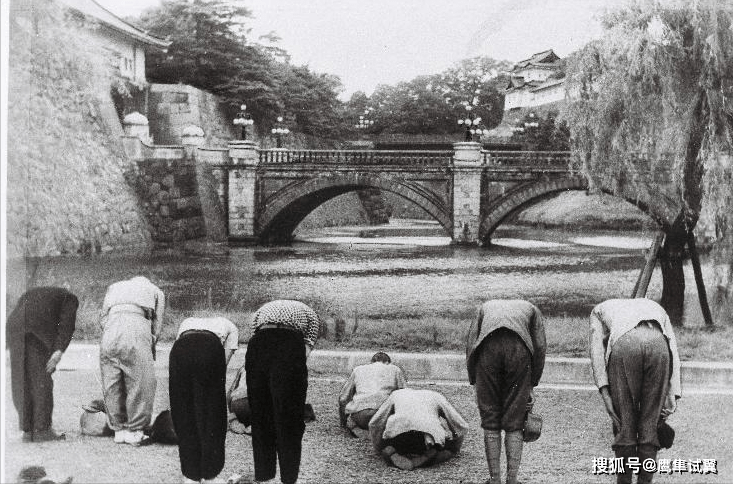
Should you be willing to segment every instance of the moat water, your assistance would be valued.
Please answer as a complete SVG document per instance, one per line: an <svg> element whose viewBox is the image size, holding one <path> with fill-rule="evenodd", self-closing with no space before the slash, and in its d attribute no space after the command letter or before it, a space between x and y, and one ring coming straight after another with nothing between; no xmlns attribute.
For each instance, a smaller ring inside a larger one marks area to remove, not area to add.
<svg viewBox="0 0 733 484"><path fill-rule="evenodd" d="M266 301L277 298L300 299L333 316L354 315L377 320L430 317L447 318L470 318L479 303L488 298L526 298L541 306L548 315L586 316L594 304L608 297L629 297L644 261L644 250L650 246L652 231L622 232L581 232L552 229L543 230L511 226L502 227L494 234L490 248L450 246L450 240L429 224L405 222L382 228L358 227L325 229L301 233L290 247L217 247L212 250L164 250L145 255L108 254L86 258L70 257L39 259L24 267L16 262L10 262L8 268L9 303L14 305L13 289L22 279L24 270L33 275L33 285L65 284L82 297L85 310L100 306L107 285L119 279L139 274L147 275L166 291L169 307L175 311L250 312ZM649 297L658 297L661 290L661 277L656 270L649 289ZM399 233L417 234L398 238Z"/></svg>

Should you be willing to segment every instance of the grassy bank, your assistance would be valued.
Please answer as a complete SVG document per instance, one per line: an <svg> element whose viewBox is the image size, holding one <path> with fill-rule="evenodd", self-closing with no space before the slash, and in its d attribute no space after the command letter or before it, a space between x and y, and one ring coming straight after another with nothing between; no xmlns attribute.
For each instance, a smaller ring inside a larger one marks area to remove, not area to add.
<svg viewBox="0 0 733 484"><path fill-rule="evenodd" d="M326 316L317 348L370 351L380 350L410 352L453 352L462 353L465 349L465 338L471 322L471 316L464 319L430 318L408 318L382 319L360 318L358 314L353 314L346 318ZM699 361L733 361L733 347L728 343L733 337L733 328L725 326L710 332L698 327L679 328L675 331L682 360ZM555 316L545 317L545 322L549 356L576 357L588 357L588 318ZM168 311L161 341L170 342L174 340L177 329L177 323L187 317L209 317L216 315L227 317L240 328L240 342L245 345L251 335L249 324L252 314L245 312L230 313L218 311L199 311ZM77 337L91 342L98 341L99 328L78 326ZM80 321L89 321L88 317L80 313Z"/></svg>
<svg viewBox="0 0 733 484"><path fill-rule="evenodd" d="M550 199L529 207L517 216L515 224L543 227L558 227L578 229L630 230L647 229L652 229L656 227L655 222L635 206L619 198L604 194L594 194L590 195L582 191L567 191L560 194Z"/></svg>

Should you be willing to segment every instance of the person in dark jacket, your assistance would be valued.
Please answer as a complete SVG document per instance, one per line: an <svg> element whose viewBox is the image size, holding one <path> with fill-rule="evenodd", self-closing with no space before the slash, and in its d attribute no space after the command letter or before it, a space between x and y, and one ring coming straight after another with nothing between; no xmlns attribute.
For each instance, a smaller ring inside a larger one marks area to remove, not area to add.
<svg viewBox="0 0 733 484"><path fill-rule="evenodd" d="M39 442L65 439L65 434L56 434L52 428L53 398L53 382L52 375L71 340L75 327L78 298L73 294L62 287L39 287L30 289L22 295L17 305L8 318L6 329L6 343L10 353L12 397L19 416L19 425L23 433L23 442Z"/></svg>
<svg viewBox="0 0 733 484"><path fill-rule="evenodd" d="M490 476L489 484L498 484L500 478L501 430L505 432L504 442L507 459L507 484L516 484L523 448L523 430L528 404L532 400L532 389L538 385L544 369L546 350L546 339L541 310L526 300L490 300L483 304L469 331L467 341L467 366L470 383L475 386Z"/></svg>

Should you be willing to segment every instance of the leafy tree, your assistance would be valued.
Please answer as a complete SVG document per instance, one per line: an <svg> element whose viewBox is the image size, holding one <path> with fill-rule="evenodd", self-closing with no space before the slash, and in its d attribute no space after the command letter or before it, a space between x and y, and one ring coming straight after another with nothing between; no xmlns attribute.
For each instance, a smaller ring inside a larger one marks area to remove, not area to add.
<svg viewBox="0 0 733 484"><path fill-rule="evenodd" d="M481 117L484 124L489 130L499 125L503 117L504 99L503 93L507 80L506 72L512 67L507 61L497 61L488 57L476 57L460 61L440 75L438 85L446 100L457 112L458 116L465 113L460 107L470 104L474 107L473 113Z"/></svg>
<svg viewBox="0 0 733 484"><path fill-rule="evenodd" d="M544 119L533 112L527 113L521 121L516 126L518 129L512 134L512 140L523 144L527 150L544 151L568 151L570 148L570 137L569 128L566 121L556 122L558 112L550 111Z"/></svg>
<svg viewBox="0 0 733 484"><path fill-rule="evenodd" d="M360 95L347 103L346 111L355 121L365 108L373 108L374 127L369 131L376 132L419 134L446 134L462 132L463 128L456 121L466 116L466 105L472 106L474 114L482 118L483 125L491 129L500 123L503 113L503 78L501 73L509 67L509 63L496 61L487 57L478 57L461 61L454 66L439 74L420 76L408 81L394 85L379 85L365 103L364 97Z"/></svg>
<svg viewBox="0 0 733 484"><path fill-rule="evenodd" d="M152 53L147 61L147 76L152 82L169 83L185 83L218 95L235 110L244 101L261 131L267 132L277 116L285 116L297 123L292 129L308 134L330 137L337 136L340 131L339 122L342 106L337 97L342 88L337 77L311 72L307 67L291 66L288 54L276 45L278 38L273 32L261 38L267 45L251 42L248 38L247 19L251 18L251 11L235 0L170 0L143 13L138 21L141 26L156 36L169 38L172 42L166 53Z"/></svg>
<svg viewBox="0 0 733 484"><path fill-rule="evenodd" d="M711 0L698 0L694 2L646 0L609 12L603 19L606 34L601 41L590 44L571 63L567 86L581 96L570 109L570 126L575 148L580 154L589 177L599 184L605 176L620 181L632 179L635 174L651 170L669 170L677 186L682 210L676 220L662 224L667 235L661 259L664 284L662 302L675 324L680 324L684 297L684 276L682 270L682 255L686 244L694 243L692 232L698 220L706 193L715 213L725 214L724 233L718 240L718 263L724 265L723 294L718 301L719 313L730 321L733 307L731 240L731 152L733 143L733 7ZM637 190L654 190L655 186L643 186L639 183ZM698 283L698 290L704 295L704 288ZM637 154L651 163L642 163Z"/></svg>

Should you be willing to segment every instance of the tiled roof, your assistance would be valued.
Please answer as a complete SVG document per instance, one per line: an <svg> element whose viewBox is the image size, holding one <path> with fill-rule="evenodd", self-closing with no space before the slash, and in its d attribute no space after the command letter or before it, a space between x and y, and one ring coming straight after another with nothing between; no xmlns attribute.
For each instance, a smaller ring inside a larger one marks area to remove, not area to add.
<svg viewBox="0 0 733 484"><path fill-rule="evenodd" d="M108 27L121 33L133 38L139 42L162 49L166 49L171 42L150 35L144 31L126 22L113 14L97 3L93 0L58 0L64 5L96 20Z"/></svg>
<svg viewBox="0 0 733 484"><path fill-rule="evenodd" d="M529 58L518 62L514 67L514 69L526 67L532 65L553 64L560 59L554 52L551 48L547 50L534 54Z"/></svg>

